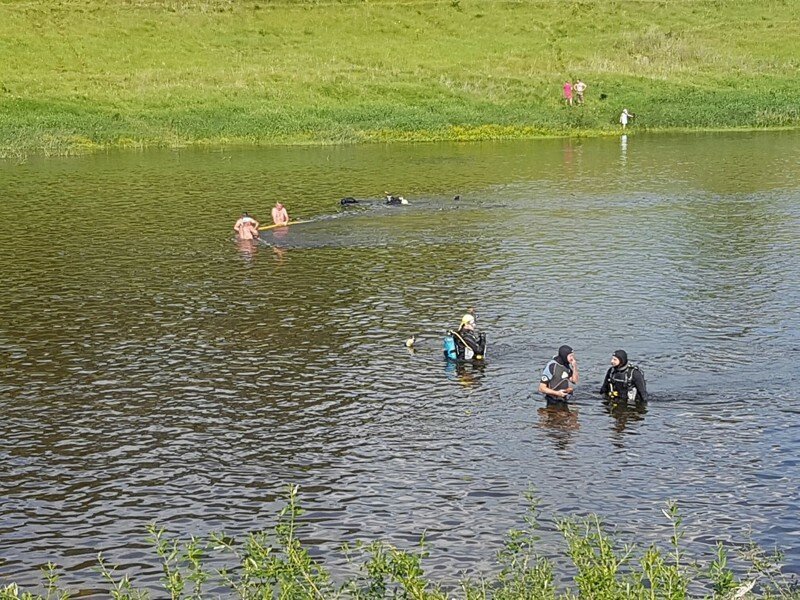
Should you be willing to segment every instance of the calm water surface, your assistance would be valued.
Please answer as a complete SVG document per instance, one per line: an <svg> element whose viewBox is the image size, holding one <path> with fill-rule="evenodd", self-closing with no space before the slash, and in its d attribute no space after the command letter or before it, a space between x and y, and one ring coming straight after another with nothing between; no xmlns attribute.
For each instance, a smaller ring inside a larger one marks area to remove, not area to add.
<svg viewBox="0 0 800 600"><path fill-rule="evenodd" d="M774 133L489 143L133 153L0 164L0 415L0 582L37 583L37 567L50 559L66 567L65 584L88 591L100 585L91 569L100 551L144 582L157 582L160 573L145 540L145 525L154 521L184 535L223 531L234 536L273 525L287 482L301 485L305 538L319 556L334 557L340 541L383 539L408 548L426 531L435 578L455 580L460 572L487 572L506 530L521 523L526 488L536 486L544 514L543 552L552 554L562 547L551 518L598 511L629 541L667 541L669 528L660 512L667 498L680 500L689 548L707 558L716 540L741 542L751 527L757 542L786 549L788 571L800 573L800 403L800 182L800 134ZM596 393L612 352L623 347L646 374L653 398L645 410L609 414ZM583 378L570 413L546 411L534 390L541 368L563 342L575 347ZM485 369L449 369L440 359L440 336L471 305L491 342ZM276 199L284 200L292 216L314 219L287 232L265 232L260 246L236 245L230 227L243 209L265 220ZM411 199L407 208L381 206L384 189ZM337 205L342 195L374 201L344 212ZM415 355L403 345L411 333L420 337Z"/></svg>

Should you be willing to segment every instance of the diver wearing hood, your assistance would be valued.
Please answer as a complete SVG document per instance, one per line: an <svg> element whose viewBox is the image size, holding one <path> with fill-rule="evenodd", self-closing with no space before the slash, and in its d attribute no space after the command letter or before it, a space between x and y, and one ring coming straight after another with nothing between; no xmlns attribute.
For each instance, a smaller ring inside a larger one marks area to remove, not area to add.
<svg viewBox="0 0 800 600"><path fill-rule="evenodd" d="M627 353L623 350L616 350L613 354L611 360L611 366L608 370L599 392L606 397L607 401L613 404L622 404L647 401L646 385L643 373L640 368L629 363Z"/></svg>
<svg viewBox="0 0 800 600"><path fill-rule="evenodd" d="M390 192L385 192L386 199L385 203L389 205L407 205L410 203L402 196L394 196L388 193Z"/></svg>
<svg viewBox="0 0 800 600"><path fill-rule="evenodd" d="M449 360L463 361L466 360L483 360L486 352L486 338L484 333L480 333L476 331L475 322L475 317L471 314L467 313L462 318L459 328L455 331L448 331L444 341L444 356Z"/></svg>
<svg viewBox="0 0 800 600"><path fill-rule="evenodd" d="M572 348L567 345L562 345L559 349L557 354L543 369L538 389L540 393L544 394L548 402L566 402L571 400L573 391L571 384L578 384L579 376L576 359Z"/></svg>

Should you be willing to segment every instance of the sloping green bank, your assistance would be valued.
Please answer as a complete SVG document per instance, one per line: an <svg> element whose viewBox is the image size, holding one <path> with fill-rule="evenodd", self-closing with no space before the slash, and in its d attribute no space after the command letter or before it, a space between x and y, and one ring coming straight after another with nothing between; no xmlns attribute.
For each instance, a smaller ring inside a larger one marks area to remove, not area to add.
<svg viewBox="0 0 800 600"><path fill-rule="evenodd" d="M622 107L636 113L633 129L797 127L800 123L797 92L800 61L800 3L796 1L582 1L496 2L469 0L422 1L286 2L215 0L0 0L0 156L38 152L59 154L113 146L167 146L238 143L326 143L393 140L478 139L548 135L593 135L616 131ZM564 80L581 78L588 84L586 105L566 107L560 94Z"/></svg>

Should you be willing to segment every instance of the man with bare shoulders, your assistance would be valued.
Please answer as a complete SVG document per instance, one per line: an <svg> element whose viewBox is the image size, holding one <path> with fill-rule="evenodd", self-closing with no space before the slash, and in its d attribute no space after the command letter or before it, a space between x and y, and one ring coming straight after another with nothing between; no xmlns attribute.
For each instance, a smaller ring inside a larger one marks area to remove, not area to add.
<svg viewBox="0 0 800 600"><path fill-rule="evenodd" d="M239 240L250 240L258 238L258 232L259 222L253 218L245 211L240 218L236 222L233 228Z"/></svg>
<svg viewBox="0 0 800 600"><path fill-rule="evenodd" d="M280 202L276 202L276 203L271 212L274 224L280 226L285 225L289 223L289 217L287 212L284 206Z"/></svg>

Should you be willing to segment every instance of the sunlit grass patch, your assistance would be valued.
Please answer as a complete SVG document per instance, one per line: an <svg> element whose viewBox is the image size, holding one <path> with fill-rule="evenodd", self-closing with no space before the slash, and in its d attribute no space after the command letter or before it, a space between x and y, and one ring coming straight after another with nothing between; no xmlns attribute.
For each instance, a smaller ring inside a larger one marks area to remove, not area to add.
<svg viewBox="0 0 800 600"><path fill-rule="evenodd" d="M632 129L760 127L797 127L800 123L796 107L797 72L800 65L800 4L745 1L733 3L699 0L693 2L595 1L490 2L474 0L297 2L140 0L136 1L78 0L56 3L34 0L0 4L0 156L30 152L76 152L115 146L167 146L242 140L257 144L355 142L363 140L486 139L501 137L611 133L619 128L618 116L624 106L639 116ZM564 107L560 92L565 78L587 82L586 106Z"/></svg>

